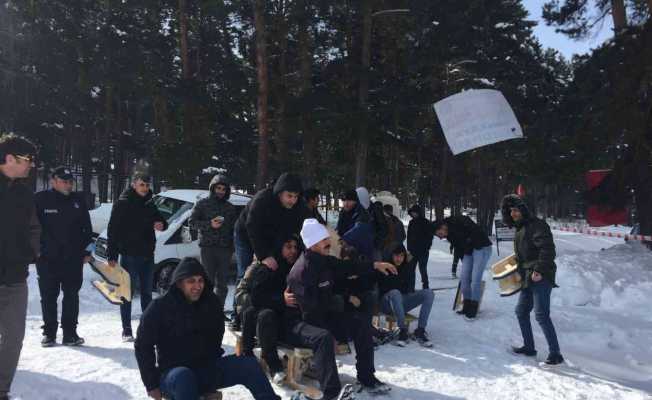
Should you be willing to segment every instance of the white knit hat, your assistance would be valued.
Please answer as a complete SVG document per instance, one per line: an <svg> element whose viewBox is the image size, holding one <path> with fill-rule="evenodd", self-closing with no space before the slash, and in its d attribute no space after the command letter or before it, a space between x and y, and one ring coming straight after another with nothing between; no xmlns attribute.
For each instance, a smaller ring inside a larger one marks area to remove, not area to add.
<svg viewBox="0 0 652 400"><path fill-rule="evenodd" d="M324 239L329 238L330 234L324 225L320 224L317 220L313 218L308 219L304 220L302 229L300 233L302 239L304 244L305 248L308 249L317 243Z"/></svg>

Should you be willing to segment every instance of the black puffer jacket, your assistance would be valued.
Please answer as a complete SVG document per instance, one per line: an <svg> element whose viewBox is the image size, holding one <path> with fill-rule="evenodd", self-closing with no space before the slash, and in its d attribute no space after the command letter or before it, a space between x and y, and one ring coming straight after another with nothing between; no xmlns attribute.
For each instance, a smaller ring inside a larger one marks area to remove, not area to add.
<svg viewBox="0 0 652 400"><path fill-rule="evenodd" d="M413 205L408 211L410 215L416 213L418 216L409 222L407 236L407 248L409 252L416 256L424 254L431 248L434 232L432 223L424 217L423 209L417 205Z"/></svg>
<svg viewBox="0 0 652 400"><path fill-rule="evenodd" d="M221 346L224 333L223 313L216 312L219 302L201 264L192 258L185 258L174 271L172 288L163 296L152 301L142 316L135 343L135 352L142 380L148 391L159 387L161 374L175 367L202 368L208 369L215 368L216 362L224 352ZM187 302L182 291L177 288L175 283L182 279L196 275L203 275L206 284L199 300L193 303ZM200 388L200 393L205 393L209 388Z"/></svg>
<svg viewBox="0 0 652 400"><path fill-rule="evenodd" d="M523 278L523 287L530 286L532 272L538 272L556 288L556 271L557 267L555 262L556 252L552 233L548 224L544 221L532 215L523 201L517 195L508 195L503 200L501 208L503 221L509 226L516 226L516 232L514 240L514 248L519 270ZM510 208L519 208L523 217L522 221L517 222L512 219L510 213Z"/></svg>
<svg viewBox="0 0 652 400"><path fill-rule="evenodd" d="M302 198L290 209L284 208L279 199L279 195L284 191L301 193L302 187L300 178L293 174L283 174L278 179L274 187L259 191L247 205L240 215L235 227L240 238L248 238L257 259L261 261L270 256L274 256L274 249L279 247L282 239L299 233L304 219L308 217L309 211Z"/></svg>
<svg viewBox="0 0 652 400"><path fill-rule="evenodd" d="M155 232L153 226L155 222L162 222L167 230L167 222L151 201L152 195L150 191L146 196L139 196L131 186L121 194L118 201L113 206L108 226L108 239L107 256L108 260L117 260L119 254L133 256L153 257L156 241Z"/></svg>
<svg viewBox="0 0 652 400"><path fill-rule="evenodd" d="M393 264L392 255L398 251L401 251L405 256L404 261L401 265L397 266L398 274L396 275L391 274L385 275L381 273L376 273L379 286L379 292L381 296L390 291L391 290L398 290L403 294L413 293L414 291L415 274L416 266L416 259L411 258L402 244L397 244L386 257L385 261Z"/></svg>
<svg viewBox="0 0 652 400"><path fill-rule="evenodd" d="M493 245L492 243L484 231L472 220L467 216L453 216L444 219L444 223L448 226L448 235L447 240L450 242L454 249L465 254L472 254L473 250L479 250L485 247Z"/></svg>
<svg viewBox="0 0 652 400"><path fill-rule="evenodd" d="M84 199L77 193L66 195L51 189L36 193L35 199L37 214L42 226L41 245L41 257L48 261L74 260L81 261L82 257L88 254L86 248L92 241L92 230L90 218Z"/></svg>
<svg viewBox="0 0 652 400"><path fill-rule="evenodd" d="M233 230L237 216L235 206L228 201L230 196L230 186L227 178L223 175L215 175L209 185L209 196L197 202L190 216L189 221L191 228L199 231L199 246L204 247L216 247L229 248L233 247ZM227 189L224 198L218 199L214 192L214 187L219 184L226 185ZM222 226L218 229L214 229L211 225L211 220L219 215L224 218Z"/></svg>
<svg viewBox="0 0 652 400"><path fill-rule="evenodd" d="M28 187L18 181L9 179L0 172L0 219L2 226L0 230L0 285L24 283L28 275L28 264L34 261L39 253L39 243L41 232L41 227L36 216L33 193Z"/></svg>

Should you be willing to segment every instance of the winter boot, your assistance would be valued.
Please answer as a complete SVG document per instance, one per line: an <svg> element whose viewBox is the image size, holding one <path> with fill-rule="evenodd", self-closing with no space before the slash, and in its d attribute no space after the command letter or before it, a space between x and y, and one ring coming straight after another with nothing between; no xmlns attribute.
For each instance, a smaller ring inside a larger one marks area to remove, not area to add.
<svg viewBox="0 0 652 400"><path fill-rule="evenodd" d="M424 328L418 328L414 331L414 335L418 343L423 347L429 348L433 346L432 342L430 341L426 332Z"/></svg>
<svg viewBox="0 0 652 400"><path fill-rule="evenodd" d="M398 336L394 342L392 343L395 345L400 347L404 347L408 344L409 338L408 332L407 328L400 328L400 330Z"/></svg>
<svg viewBox="0 0 652 400"><path fill-rule="evenodd" d="M514 354L527 356L529 357L533 357L537 355L537 351L533 349L529 349L524 346L520 347L512 346L511 350Z"/></svg>
<svg viewBox="0 0 652 400"><path fill-rule="evenodd" d="M56 345L56 335L49 335L45 334L42 336L41 345L42 347L47 348L52 347Z"/></svg>
<svg viewBox="0 0 652 400"><path fill-rule="evenodd" d="M558 365L564 363L564 359L562 355L559 353L550 353L548 357L544 362L547 365L551 366Z"/></svg>
<svg viewBox="0 0 652 400"><path fill-rule="evenodd" d="M456 311L457 314L466 315L468 311L469 307L470 300L465 300L467 299L463 300L463 308L460 310Z"/></svg>
<svg viewBox="0 0 652 400"><path fill-rule="evenodd" d="M71 332L64 332L62 343L65 346L80 346L84 344L85 340L77 335L76 330L72 330Z"/></svg>
<svg viewBox="0 0 652 400"><path fill-rule="evenodd" d="M135 340L133 336L132 329L130 328L126 329L123 329L122 336L122 341L126 343L130 342L134 342L134 340Z"/></svg>
<svg viewBox="0 0 652 400"><path fill-rule="evenodd" d="M358 380L357 387L357 392L365 392L371 395L376 395L387 394L391 389L391 387L377 379L374 375L370 379L366 380Z"/></svg>
<svg viewBox="0 0 652 400"><path fill-rule="evenodd" d="M476 318L478 310L479 305L479 301L469 300L468 306L467 310L465 314L465 319L469 320L473 320Z"/></svg>

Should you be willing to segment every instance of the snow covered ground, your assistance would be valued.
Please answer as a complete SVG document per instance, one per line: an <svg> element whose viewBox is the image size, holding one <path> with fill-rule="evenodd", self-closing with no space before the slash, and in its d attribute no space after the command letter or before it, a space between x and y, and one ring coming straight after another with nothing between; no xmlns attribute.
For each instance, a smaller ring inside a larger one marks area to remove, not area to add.
<svg viewBox="0 0 652 400"><path fill-rule="evenodd" d="M487 287L479 319L468 323L451 311L454 290L437 290L428 329L435 345L433 349L423 349L412 343L405 349L386 344L376 352L376 368L378 377L394 386L389 399L592 399L652 399L652 314L649 310L649 298L652 293L652 254L638 244L624 244L622 239L586 236L572 233L555 231L558 254L558 281L561 287L553 291L553 319L556 325L563 353L578 369L565 368L555 371L542 370L535 362L507 354L509 344L520 344L520 335L513 311L518 297L500 298L496 285L486 273ZM39 346L41 318L38 289L33 269L29 279L30 291L27 334L13 390L18 399L69 400L91 399L96 400L146 399L131 345L122 343L118 308L107 303L89 284L95 273L87 271L81 297L80 335L86 338L86 345L78 348L56 347L44 350ZM448 251L448 243L435 238L429 264L431 287L452 287L458 283L450 279L451 256ZM354 356L341 357L344 366L339 370L345 380L354 380ZM224 390L225 399L251 399L250 395L241 387ZM545 341L533 317L534 328L540 360L547 355ZM224 346L227 353L233 352L234 338L226 334ZM502 242L501 255L508 255L513 244ZM291 392L278 388L277 392L287 399ZM133 323L136 329L140 312L135 311ZM492 262L500 258L494 252Z"/></svg>

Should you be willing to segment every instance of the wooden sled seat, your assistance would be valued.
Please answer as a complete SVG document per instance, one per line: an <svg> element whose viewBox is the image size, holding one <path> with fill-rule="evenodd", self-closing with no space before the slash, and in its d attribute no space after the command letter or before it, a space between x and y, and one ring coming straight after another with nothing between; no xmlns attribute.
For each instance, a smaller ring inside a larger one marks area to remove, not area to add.
<svg viewBox="0 0 652 400"><path fill-rule="evenodd" d="M499 292L502 297L510 296L520 291L522 286L522 278L518 271L516 259L514 253L494 264L491 268L493 279L498 281L499 285Z"/></svg>
<svg viewBox="0 0 652 400"><path fill-rule="evenodd" d="M389 314L379 313L372 318L372 324L378 329L386 329L391 331L397 328L397 324L396 319L393 314ZM419 319L412 314L406 312L405 318L405 322L406 326L410 332L411 323Z"/></svg>

